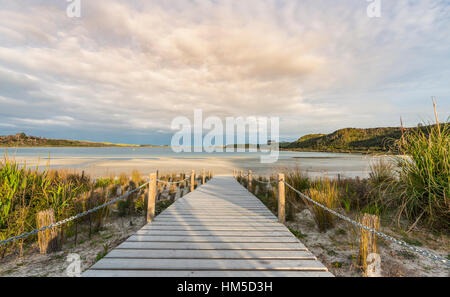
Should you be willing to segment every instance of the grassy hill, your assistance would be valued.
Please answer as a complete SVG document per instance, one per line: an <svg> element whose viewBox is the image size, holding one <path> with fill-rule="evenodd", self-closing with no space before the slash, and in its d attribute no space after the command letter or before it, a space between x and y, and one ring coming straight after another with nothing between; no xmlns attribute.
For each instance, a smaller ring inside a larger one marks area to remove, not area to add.
<svg viewBox="0 0 450 297"><path fill-rule="evenodd" d="M0 136L0 147L59 147L123 147L125 146L130 147L139 146L137 145L117 144L101 142L80 141L74 140L50 139L32 136L29 136L24 133L19 133L15 135Z"/></svg>
<svg viewBox="0 0 450 297"><path fill-rule="evenodd" d="M312 134L306 135L293 142L281 146L282 149L290 150L309 151L340 152L386 152L394 150L392 146L395 140L400 139L402 134L400 127L386 127L382 128L369 128L365 129L359 128L347 128L338 130L330 134ZM425 132L427 127L425 126L420 128ZM405 131L411 129L418 129L417 127L415 128L405 128Z"/></svg>

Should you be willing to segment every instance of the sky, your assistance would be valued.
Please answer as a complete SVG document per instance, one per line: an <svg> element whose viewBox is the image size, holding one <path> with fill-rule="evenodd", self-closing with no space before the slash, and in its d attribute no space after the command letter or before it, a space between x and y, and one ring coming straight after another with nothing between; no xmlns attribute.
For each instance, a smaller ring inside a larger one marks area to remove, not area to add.
<svg viewBox="0 0 450 297"><path fill-rule="evenodd" d="M127 0L81 0L81 17L67 17L67 0L0 0L0 136L22 132L36 136L136 144L169 144L172 134L171 121L178 116L193 117L194 109L201 109L205 117L272 116L280 118L280 140L293 140L310 133L329 133L341 128L399 126L401 116L406 126L413 126L422 121L430 121L434 118L431 97L435 95L441 120L446 121L450 113L450 1L428 0L413 1L399 0L381 0L381 15L372 19L367 15L368 0L244 0Z"/></svg>

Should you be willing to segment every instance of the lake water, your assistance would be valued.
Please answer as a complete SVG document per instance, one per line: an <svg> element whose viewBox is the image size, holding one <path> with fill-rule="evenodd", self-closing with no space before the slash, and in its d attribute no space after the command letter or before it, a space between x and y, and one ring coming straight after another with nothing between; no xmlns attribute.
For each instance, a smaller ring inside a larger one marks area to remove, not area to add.
<svg viewBox="0 0 450 297"><path fill-rule="evenodd" d="M260 153L239 152L229 153L175 153L169 148L159 147L155 148L145 147L139 148L123 147L89 148L51 147L36 147L32 148L7 148L8 158L13 158L24 165L45 167L49 161L49 168L66 168L78 171L84 170L95 176L128 173L135 169L145 174L158 170L162 172L172 172L207 169L219 174L230 174L234 169L243 170L251 169L256 175L265 175L272 174L284 169L295 168L300 168L312 176L325 175L334 176L338 174L349 177L359 176L364 178L368 175L370 163L377 157L359 154L308 152L291 152L281 151L277 162L270 164L264 164L260 162ZM5 153L6 149L2 148L0 152Z"/></svg>

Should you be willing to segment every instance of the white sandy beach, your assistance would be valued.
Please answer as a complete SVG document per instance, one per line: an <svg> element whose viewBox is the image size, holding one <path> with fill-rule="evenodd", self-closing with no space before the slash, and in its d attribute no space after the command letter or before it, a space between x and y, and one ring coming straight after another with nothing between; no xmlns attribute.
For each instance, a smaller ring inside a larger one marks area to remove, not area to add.
<svg viewBox="0 0 450 297"><path fill-rule="evenodd" d="M321 158L297 157L281 158L276 163L270 164L261 164L259 157L244 157L238 156L228 157L205 157L204 155L197 157L179 157L135 158L114 158L92 157L59 157L50 159L46 158L18 156L13 158L20 164L29 167L38 167L43 170L48 164L51 169L65 169L70 171L79 172L83 171L88 174L94 177L105 176L117 176L123 173L130 174L133 170L137 170L143 174L148 174L158 171L161 173L184 172L188 173L192 170L199 172L204 168L212 171L216 174L232 174L233 169L246 171L250 169L257 175L270 175L291 168L299 168L313 176L325 175L334 176L339 173L343 176L353 177L357 176L364 177L368 175L369 165L373 160L374 157L366 156L350 155L337 158Z"/></svg>

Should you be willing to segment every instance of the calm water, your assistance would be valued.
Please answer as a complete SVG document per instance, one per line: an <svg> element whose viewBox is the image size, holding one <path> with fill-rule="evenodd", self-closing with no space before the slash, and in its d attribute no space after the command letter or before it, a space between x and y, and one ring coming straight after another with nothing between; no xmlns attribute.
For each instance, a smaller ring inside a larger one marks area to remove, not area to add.
<svg viewBox="0 0 450 297"><path fill-rule="evenodd" d="M204 167L217 166L217 161L228 162L231 166L245 170L251 169L257 174L269 174L281 168L292 168L299 167L313 175L327 174L332 176L338 173L351 177L358 176L367 176L370 163L374 160L373 156L354 154L307 152L280 152L279 160L272 164L260 164L260 153L193 153L175 153L169 148L151 148L147 147L139 148L121 147L99 148L37 147L35 148L7 148L8 157L23 160L39 159L43 162L48 159L57 164L50 167L63 168L83 168L94 167L101 162L119 162L116 164L125 164L132 160L140 160L144 163L151 164L158 161L170 159L176 168L177 164L176 159L185 161L192 160L197 164ZM72 162L62 164L57 160L72 160ZM4 154L6 149L1 147L0 151ZM84 161L76 162L77 158ZM216 160L213 166L212 160Z"/></svg>

